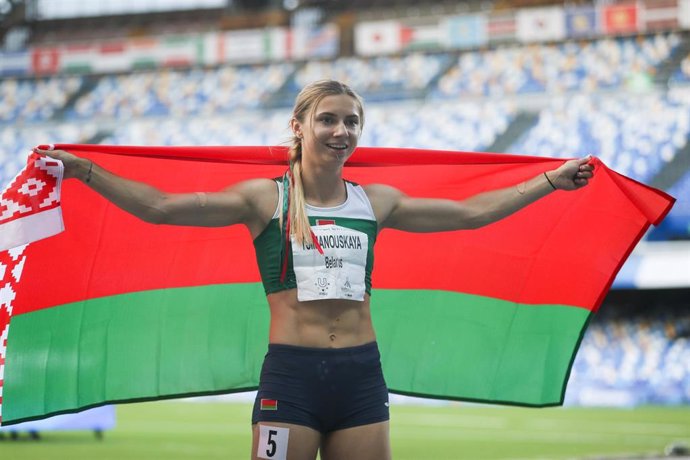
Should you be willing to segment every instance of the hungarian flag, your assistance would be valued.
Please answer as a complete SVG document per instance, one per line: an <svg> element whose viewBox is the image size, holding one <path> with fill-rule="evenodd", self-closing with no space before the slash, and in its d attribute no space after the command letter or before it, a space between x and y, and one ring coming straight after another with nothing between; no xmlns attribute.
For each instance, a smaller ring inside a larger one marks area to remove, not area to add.
<svg viewBox="0 0 690 460"><path fill-rule="evenodd" d="M62 184L61 205L66 231L2 253L0 321L0 398L3 425L105 404L243 391L256 388L263 357L267 350L269 314L250 235L244 226L217 228L183 227L147 224L117 208L76 180ZM500 222L475 230L420 234L386 230L378 235L371 305L387 383L393 393L448 399L534 406L561 405L573 359L590 318L599 307L620 267L650 225L659 223L675 201L670 196L613 172L595 158L595 175L588 186L574 192L557 191ZM460 200L480 192L517 184L561 165L562 159L496 154L359 147L345 169L345 178L361 184L387 183L414 197L440 197ZM286 149L279 147L126 147L95 145L56 145L94 161L113 172L173 192L217 191L244 179L281 176L285 170ZM20 189L25 176L9 188Z"/></svg>

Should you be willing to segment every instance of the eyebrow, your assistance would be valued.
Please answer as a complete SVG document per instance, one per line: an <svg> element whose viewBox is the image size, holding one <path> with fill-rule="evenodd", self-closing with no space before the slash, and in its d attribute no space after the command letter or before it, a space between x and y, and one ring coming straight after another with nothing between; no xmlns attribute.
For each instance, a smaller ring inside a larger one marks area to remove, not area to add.
<svg viewBox="0 0 690 460"><path fill-rule="evenodd" d="M330 112L321 112L315 115L318 116L330 116L337 117L338 115L334 113ZM350 115L346 115L345 118L355 118L359 119L361 117L357 114L348 114Z"/></svg>

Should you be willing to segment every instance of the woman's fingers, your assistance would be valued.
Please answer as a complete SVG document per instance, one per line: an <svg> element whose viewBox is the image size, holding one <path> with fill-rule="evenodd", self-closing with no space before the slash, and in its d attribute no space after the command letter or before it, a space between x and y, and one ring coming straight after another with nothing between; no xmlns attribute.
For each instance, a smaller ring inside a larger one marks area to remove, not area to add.
<svg viewBox="0 0 690 460"><path fill-rule="evenodd" d="M52 145L38 145L31 150L34 152L61 161L64 167L64 178L84 177L83 171L91 162L89 160L78 157L64 150L56 149Z"/></svg>

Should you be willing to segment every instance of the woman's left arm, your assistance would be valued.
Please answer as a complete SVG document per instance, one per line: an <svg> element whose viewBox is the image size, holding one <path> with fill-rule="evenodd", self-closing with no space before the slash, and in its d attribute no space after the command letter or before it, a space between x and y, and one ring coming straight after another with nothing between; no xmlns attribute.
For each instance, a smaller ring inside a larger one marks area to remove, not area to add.
<svg viewBox="0 0 690 460"><path fill-rule="evenodd" d="M591 157L568 161L555 170L548 171L520 184L505 188L481 193L461 201L437 199L411 198L391 186L373 185L365 187L377 217L380 228L391 228L413 232L431 232L477 228L490 224L510 215L556 190L575 190L585 186L593 175L593 165L589 164Z"/></svg>

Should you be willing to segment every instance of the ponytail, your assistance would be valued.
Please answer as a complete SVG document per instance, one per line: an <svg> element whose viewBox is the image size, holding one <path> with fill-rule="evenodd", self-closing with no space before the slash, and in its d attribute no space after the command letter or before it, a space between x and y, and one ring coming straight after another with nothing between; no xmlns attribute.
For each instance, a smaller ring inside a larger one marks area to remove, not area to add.
<svg viewBox="0 0 690 460"><path fill-rule="evenodd" d="M294 141L289 150L289 187L288 192L290 196L288 208L289 219L291 223L290 236L294 236L297 244L304 244L312 241L312 234L310 225L306 210L306 203L302 178L302 169L301 165L302 151L302 145L301 138L295 137Z"/></svg>

